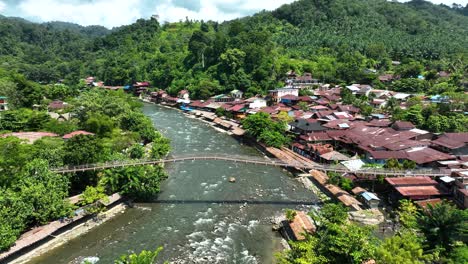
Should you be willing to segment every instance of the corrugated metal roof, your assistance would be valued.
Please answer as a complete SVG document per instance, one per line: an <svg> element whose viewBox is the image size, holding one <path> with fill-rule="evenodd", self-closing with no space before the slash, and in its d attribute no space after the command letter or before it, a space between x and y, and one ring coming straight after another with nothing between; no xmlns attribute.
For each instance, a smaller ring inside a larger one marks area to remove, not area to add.
<svg viewBox="0 0 468 264"><path fill-rule="evenodd" d="M368 201L375 200L380 200L374 193L370 192L364 192L360 194L364 199Z"/></svg>

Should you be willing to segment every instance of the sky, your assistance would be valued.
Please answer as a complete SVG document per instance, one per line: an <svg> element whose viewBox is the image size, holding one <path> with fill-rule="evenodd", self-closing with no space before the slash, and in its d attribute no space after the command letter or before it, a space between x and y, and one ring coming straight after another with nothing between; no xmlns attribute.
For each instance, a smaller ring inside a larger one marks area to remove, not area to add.
<svg viewBox="0 0 468 264"><path fill-rule="evenodd" d="M267 10L273 10L284 4L293 2L295 0L0 0L0 14L7 16L12 16L21 17L36 22L59 21L63 21L75 23L85 26L92 25L101 25L110 28L123 25L130 24L140 18L148 18L155 14L159 15L159 19L162 23L166 21L171 22L182 20L186 18L197 20L212 20L220 22L253 14L264 9ZM443 3L449 5L455 3L466 5L468 0L429 0L437 4Z"/></svg>

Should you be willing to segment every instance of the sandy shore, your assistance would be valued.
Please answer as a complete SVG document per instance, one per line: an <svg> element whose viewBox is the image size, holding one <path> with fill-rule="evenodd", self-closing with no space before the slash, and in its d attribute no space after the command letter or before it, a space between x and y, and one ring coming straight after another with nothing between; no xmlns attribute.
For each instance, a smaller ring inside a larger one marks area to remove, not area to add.
<svg viewBox="0 0 468 264"><path fill-rule="evenodd" d="M99 222L91 219L77 226L72 229L61 234L55 238L21 256L10 262L10 264L21 264L26 263L32 259L65 244L69 241L74 239L88 232L94 228L107 221L111 219L115 216L119 214L124 212L127 207L123 202L106 211L98 215Z"/></svg>

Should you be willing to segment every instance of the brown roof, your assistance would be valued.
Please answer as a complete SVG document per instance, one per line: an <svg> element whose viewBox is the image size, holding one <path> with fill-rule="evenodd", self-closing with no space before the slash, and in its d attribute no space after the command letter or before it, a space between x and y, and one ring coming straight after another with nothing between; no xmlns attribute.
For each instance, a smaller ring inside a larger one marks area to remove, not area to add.
<svg viewBox="0 0 468 264"><path fill-rule="evenodd" d="M444 195L445 193L435 186L408 186L404 187L397 187L396 189L401 195L406 196L427 196L440 195Z"/></svg>
<svg viewBox="0 0 468 264"><path fill-rule="evenodd" d="M377 160L390 159L405 159L407 158L407 154L403 151L369 151L369 153L373 158Z"/></svg>
<svg viewBox="0 0 468 264"><path fill-rule="evenodd" d="M47 132L15 132L13 133L9 133L0 135L0 137L4 138L7 137L11 136L16 137L20 139L26 140L31 144L40 139L44 137L56 137L59 135L58 134Z"/></svg>
<svg viewBox="0 0 468 264"><path fill-rule="evenodd" d="M93 135L95 134L86 131L80 130L76 131L75 131L65 135L61 138L65 139L69 139L75 136L80 135Z"/></svg>
<svg viewBox="0 0 468 264"><path fill-rule="evenodd" d="M453 156L436 150L428 147L424 148L422 148L414 149L406 151L407 156L408 154L408 159L413 161L417 163L418 164L424 164L432 162L437 161L449 160L454 158Z"/></svg>
<svg viewBox="0 0 468 264"><path fill-rule="evenodd" d="M293 232L296 239L300 241L305 239L304 233L314 233L316 229L315 225L312 222L310 218L305 212L301 211L296 211L296 215L293 221L289 223L290 226Z"/></svg>
<svg viewBox="0 0 468 264"><path fill-rule="evenodd" d="M437 139L431 142L437 145L445 147L449 149L455 149L460 148L464 146L468 143L468 133L445 133Z"/></svg>
<svg viewBox="0 0 468 264"><path fill-rule="evenodd" d="M430 204L432 206L436 205L437 204L442 202L443 201L439 198L434 198L436 199L432 199L417 201L415 202L417 205L424 209Z"/></svg>
<svg viewBox="0 0 468 264"><path fill-rule="evenodd" d="M396 121L393 126L395 129L399 130L408 129L412 129L416 127L410 122L406 121Z"/></svg>
<svg viewBox="0 0 468 264"><path fill-rule="evenodd" d="M352 192L352 193L356 195L362 193L362 192L366 192L366 190L360 187L356 187L350 191Z"/></svg>
<svg viewBox="0 0 468 264"><path fill-rule="evenodd" d="M424 186L431 185L437 185L437 182L433 180L429 177L423 176L418 176L416 177L399 177L385 178L385 179L390 185L395 186L410 186L419 185L419 186L426 185Z"/></svg>

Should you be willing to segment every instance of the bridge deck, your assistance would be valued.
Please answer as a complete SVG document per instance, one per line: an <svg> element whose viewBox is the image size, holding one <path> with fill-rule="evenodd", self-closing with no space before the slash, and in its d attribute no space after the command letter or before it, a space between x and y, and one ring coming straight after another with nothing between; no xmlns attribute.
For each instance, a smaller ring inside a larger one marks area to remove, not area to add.
<svg viewBox="0 0 468 264"><path fill-rule="evenodd" d="M399 170L377 169L367 169L356 171L352 171L340 166L311 163L306 163L302 161L296 161L288 160L288 162L282 161L278 159L269 159L247 156L235 156L219 155L211 154L213 155L197 156L182 156L158 160L150 160L128 161L117 162L97 164L89 164L53 169L51 170L57 173L70 173L101 170L116 168L120 168L132 166L153 165L168 163L189 161L212 160L229 161L227 162L254 164L259 165L285 167L297 168L306 170L310 170L314 169L328 172L329 171L340 173L355 173L361 175L372 175L395 176L426 176L433 177L450 175L448 172L427 169L411 170Z"/></svg>

